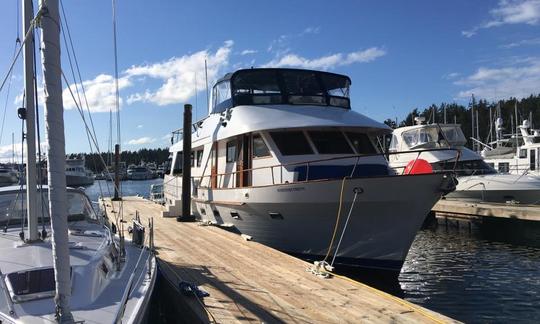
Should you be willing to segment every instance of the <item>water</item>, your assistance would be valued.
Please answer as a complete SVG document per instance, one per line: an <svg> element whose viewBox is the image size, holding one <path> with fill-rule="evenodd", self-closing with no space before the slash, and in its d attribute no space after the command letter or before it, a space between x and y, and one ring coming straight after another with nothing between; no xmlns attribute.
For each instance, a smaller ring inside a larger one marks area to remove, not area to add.
<svg viewBox="0 0 540 324"><path fill-rule="evenodd" d="M398 280L405 299L414 303L465 322L540 322L540 248L487 240L485 234L480 231L469 232L465 230L449 229L440 226L435 230L423 230L417 235Z"/></svg>
<svg viewBox="0 0 540 324"><path fill-rule="evenodd" d="M490 224L489 231L458 229L440 227L420 231L413 244L399 277L362 276L349 273L346 274L414 303L464 322L475 323L540 322L540 225L527 222L506 226L501 227ZM148 197L151 184L161 183L162 179L144 181L122 181L122 190L124 195L139 195ZM160 309L159 314L153 316L153 322L171 323L176 321L169 316L166 300L165 294L158 292L154 295L153 305ZM98 183L102 185L104 194L108 196L106 180L97 182L85 190L92 200L96 201L100 193ZM158 291L165 291L164 282L160 282ZM109 187L112 193L112 186L109 181ZM502 239L513 243L502 242Z"/></svg>

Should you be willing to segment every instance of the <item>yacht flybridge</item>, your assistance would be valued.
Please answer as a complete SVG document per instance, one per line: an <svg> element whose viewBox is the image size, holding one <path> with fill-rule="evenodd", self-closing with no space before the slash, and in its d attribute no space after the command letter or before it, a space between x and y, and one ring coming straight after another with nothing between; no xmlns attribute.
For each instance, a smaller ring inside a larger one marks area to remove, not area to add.
<svg viewBox="0 0 540 324"><path fill-rule="evenodd" d="M525 175L507 174L498 173L493 167L486 163L480 155L465 147L467 141L461 129L459 124L423 124L423 119L417 118L417 125L399 128L394 130L389 148L390 152L410 152L408 153L390 154L389 159L390 165L399 169L403 169L411 159L418 155L418 151L428 149L442 149L437 151L424 152L423 158L429 162L436 171L444 171L454 168L459 182L454 192L448 194L446 198L504 203L508 202L528 204L536 204L540 202L540 178ZM454 149L460 150L460 157L456 163Z"/></svg>
<svg viewBox="0 0 540 324"><path fill-rule="evenodd" d="M417 174L399 175L390 168L384 155L375 146L376 135L392 132L387 126L351 110L349 91L351 80L347 76L326 72L292 69L261 69L240 70L226 75L215 84L212 91L208 116L193 125L191 154L182 152L181 133L173 131L174 139L179 140L171 146L171 167L165 175L164 191L167 208L165 215L177 216L180 212L181 200L182 161L185 157L191 160L191 177L192 213L200 219L221 225L234 225L240 232L250 236L256 241L295 255L318 259L334 257L338 264L399 271L411 244L426 215L441 195L454 189L454 180L446 173Z"/></svg>

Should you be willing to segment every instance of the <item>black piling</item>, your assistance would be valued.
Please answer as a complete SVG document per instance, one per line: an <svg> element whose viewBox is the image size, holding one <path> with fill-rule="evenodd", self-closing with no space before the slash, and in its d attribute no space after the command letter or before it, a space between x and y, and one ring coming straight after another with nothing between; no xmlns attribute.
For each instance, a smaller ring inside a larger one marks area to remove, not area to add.
<svg viewBox="0 0 540 324"><path fill-rule="evenodd" d="M182 165L183 163L182 184L182 212L181 216L177 217L177 221L189 221L193 220L191 213L191 150L192 118L192 105L188 104L184 105L183 136L183 158Z"/></svg>

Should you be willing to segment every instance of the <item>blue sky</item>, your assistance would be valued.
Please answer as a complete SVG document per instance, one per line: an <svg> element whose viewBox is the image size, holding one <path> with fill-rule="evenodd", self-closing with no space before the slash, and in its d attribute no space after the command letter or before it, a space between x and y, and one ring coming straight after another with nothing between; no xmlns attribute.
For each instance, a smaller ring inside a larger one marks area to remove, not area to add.
<svg viewBox="0 0 540 324"><path fill-rule="evenodd" d="M117 0L119 75L121 100L122 148L132 150L144 147L167 147L167 133L182 126L182 108L184 103L197 104L196 114L200 118L206 114L206 101L204 77L204 58L208 60L210 82L235 69L254 66L288 66L326 70L349 75L352 79L352 108L379 121L389 118L402 118L414 107L424 108L433 103L448 102L468 103L471 93L491 101L512 96L521 97L540 92L540 0L498 1L343 1L330 3L326 1L163 1ZM63 0L92 114L102 149L107 149L109 108L114 106L111 0ZM6 99L6 88L0 94L0 115L7 101L7 112L0 145L0 159L11 157L11 133L15 131L15 142L20 143L20 122L15 115L22 90L22 65L18 63L14 72L10 96ZM16 34L17 1L9 1L1 13L0 25L0 75L4 77L12 57ZM67 90L64 94L67 152L90 151L81 119ZM70 74L67 58L63 57L64 72ZM72 90L77 87L71 79Z"/></svg>

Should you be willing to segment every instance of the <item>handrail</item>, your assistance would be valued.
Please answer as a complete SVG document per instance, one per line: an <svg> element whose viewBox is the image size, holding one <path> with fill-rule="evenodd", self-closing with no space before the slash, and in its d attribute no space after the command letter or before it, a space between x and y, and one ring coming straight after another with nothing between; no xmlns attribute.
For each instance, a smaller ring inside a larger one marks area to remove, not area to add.
<svg viewBox="0 0 540 324"><path fill-rule="evenodd" d="M217 187L220 188L223 181L223 177L236 175L240 173L266 169L270 169L272 176L272 184L275 184L274 169L280 167L280 183L283 183L283 169L287 167L302 165L306 165L306 179L303 181L294 181L297 182L305 182L309 181L308 173L309 167L316 163L349 159L356 159L351 176L353 175L356 168L362 158L382 156L386 158L386 156L401 154L416 154L417 156L415 160L419 158L422 153L442 151L452 151L456 152L454 164L453 168L450 170L445 170L445 172L455 172L457 165L457 163L461 155L461 150L454 148L446 148L444 149L437 148L433 149L428 149L416 151L411 151L389 152L381 153L359 154L312 160L297 162L292 162L284 164L277 164L269 166L265 166L245 169L240 171L236 171L214 174L193 176L192 179L199 178L201 183L203 178L212 178L216 177L218 179L217 183ZM237 180L233 177L233 182Z"/></svg>

